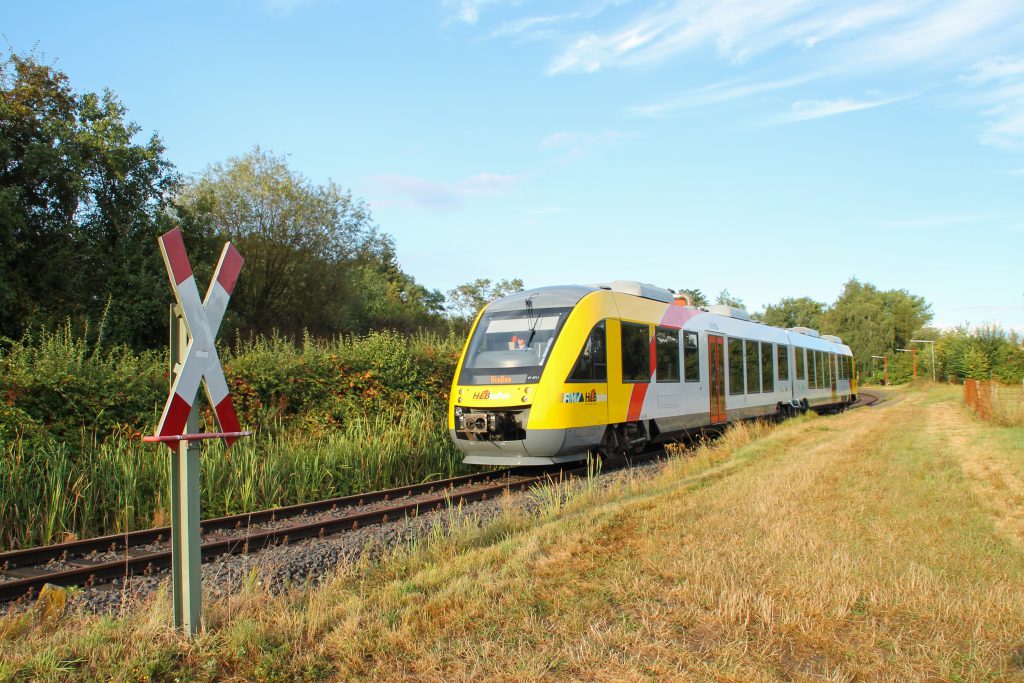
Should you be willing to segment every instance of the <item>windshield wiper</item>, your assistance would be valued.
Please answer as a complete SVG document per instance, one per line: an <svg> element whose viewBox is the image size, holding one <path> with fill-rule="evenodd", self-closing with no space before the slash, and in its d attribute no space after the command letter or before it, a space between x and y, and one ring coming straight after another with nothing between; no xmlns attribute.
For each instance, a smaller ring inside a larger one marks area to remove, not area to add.
<svg viewBox="0 0 1024 683"><path fill-rule="evenodd" d="M536 329L540 321L539 317L534 320L533 311L532 295L526 301L527 314L530 333L529 337L525 345L525 348L529 348L536 333Z"/></svg>

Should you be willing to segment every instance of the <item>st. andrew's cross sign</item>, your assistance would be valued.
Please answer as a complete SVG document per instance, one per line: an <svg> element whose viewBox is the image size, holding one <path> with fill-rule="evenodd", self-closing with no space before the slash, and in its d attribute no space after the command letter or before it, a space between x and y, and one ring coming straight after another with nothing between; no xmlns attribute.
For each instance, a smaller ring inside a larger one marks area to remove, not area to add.
<svg viewBox="0 0 1024 683"><path fill-rule="evenodd" d="M170 393L154 435L142 438L148 442L162 442L170 446L172 581L175 626L192 635L199 630L201 621L201 550L200 546L199 443L201 439L222 438L228 446L239 437L252 434L241 431L214 342L243 263L240 253L228 242L223 249L205 298L201 300L180 230L176 228L157 238L177 303L170 316L170 342L171 352ZM200 383L204 386L221 432L198 434L198 412L195 403Z"/></svg>
<svg viewBox="0 0 1024 683"><path fill-rule="evenodd" d="M200 300L198 287L186 252L180 229L177 228L159 237L159 243L175 296L184 318L190 339L187 346L184 362L178 370L156 431L156 436L162 438L181 437L184 433L200 384L204 385L209 403L213 408L225 442L228 446L239 436L240 428L214 342L244 260L230 242L224 246L205 300Z"/></svg>

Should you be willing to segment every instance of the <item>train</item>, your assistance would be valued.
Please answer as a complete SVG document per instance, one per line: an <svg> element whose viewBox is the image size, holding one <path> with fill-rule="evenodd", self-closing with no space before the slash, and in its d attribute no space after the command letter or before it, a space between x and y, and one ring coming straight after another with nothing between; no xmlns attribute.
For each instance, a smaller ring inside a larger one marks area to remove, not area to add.
<svg viewBox="0 0 1024 683"><path fill-rule="evenodd" d="M695 307L687 294L640 282L619 280L603 284L551 286L521 291L489 303L478 313L460 355L450 394L448 426L452 440L469 465L542 466L585 460L589 454L630 455L657 443L723 427L731 421L788 416L809 410L822 411L840 410L857 400L854 355L839 337L803 327L781 329L752 320L746 310L722 305Z"/></svg>

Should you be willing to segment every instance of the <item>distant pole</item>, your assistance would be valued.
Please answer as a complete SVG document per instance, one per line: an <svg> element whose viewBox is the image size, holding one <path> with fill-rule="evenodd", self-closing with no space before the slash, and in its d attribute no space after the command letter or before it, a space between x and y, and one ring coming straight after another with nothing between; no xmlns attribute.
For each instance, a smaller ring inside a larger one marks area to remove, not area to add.
<svg viewBox="0 0 1024 683"><path fill-rule="evenodd" d="M917 380L917 372L916 349L904 349L900 348L895 350L901 352L911 352L913 359L913 379Z"/></svg>
<svg viewBox="0 0 1024 683"><path fill-rule="evenodd" d="M931 345L931 356L932 366L933 382L937 382L936 376L935 353L935 340L911 339L910 342L913 343L922 343Z"/></svg>

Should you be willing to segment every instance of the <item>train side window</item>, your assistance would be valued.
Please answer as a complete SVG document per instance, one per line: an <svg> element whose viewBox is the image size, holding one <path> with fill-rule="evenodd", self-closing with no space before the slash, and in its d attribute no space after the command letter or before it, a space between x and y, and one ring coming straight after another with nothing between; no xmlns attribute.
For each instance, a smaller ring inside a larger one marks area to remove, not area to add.
<svg viewBox="0 0 1024 683"><path fill-rule="evenodd" d="M817 387L816 353L814 350L807 350L807 364L808 386L809 389L813 389Z"/></svg>
<svg viewBox="0 0 1024 683"><path fill-rule="evenodd" d="M796 371L795 380L806 380L805 365L805 349L798 347L794 347L795 357L795 373Z"/></svg>
<svg viewBox="0 0 1024 683"><path fill-rule="evenodd" d="M771 342L761 342L761 367L762 389L764 393L770 393L774 391L774 356Z"/></svg>
<svg viewBox="0 0 1024 683"><path fill-rule="evenodd" d="M789 347L785 345L777 345L776 350L778 376L779 382L789 381L789 374L788 353Z"/></svg>
<svg viewBox="0 0 1024 683"><path fill-rule="evenodd" d="M679 333L677 329L662 327L655 327L656 368L656 381L660 383L680 382L680 359Z"/></svg>
<svg viewBox="0 0 1024 683"><path fill-rule="evenodd" d="M760 377L759 346L758 342L752 341L745 341L745 348L746 386L746 393L760 393L761 387Z"/></svg>
<svg viewBox="0 0 1024 683"><path fill-rule="evenodd" d="M684 332L684 373L685 381L690 382L700 382L699 347L699 338L697 332Z"/></svg>
<svg viewBox="0 0 1024 683"><path fill-rule="evenodd" d="M650 329L648 325L623 322L621 326L622 354L622 378L624 382L649 382L651 378L651 358Z"/></svg>
<svg viewBox="0 0 1024 683"><path fill-rule="evenodd" d="M729 391L730 395L744 394L744 371L743 340L731 338L728 339L729 387Z"/></svg>
<svg viewBox="0 0 1024 683"><path fill-rule="evenodd" d="M818 388L825 388L825 372L824 353L817 350L815 363L817 377L816 379Z"/></svg>
<svg viewBox="0 0 1024 683"><path fill-rule="evenodd" d="M595 325L587 339L574 367L566 382L607 382L606 333L605 321L601 321Z"/></svg>

